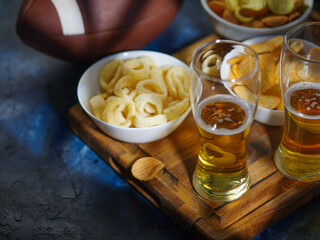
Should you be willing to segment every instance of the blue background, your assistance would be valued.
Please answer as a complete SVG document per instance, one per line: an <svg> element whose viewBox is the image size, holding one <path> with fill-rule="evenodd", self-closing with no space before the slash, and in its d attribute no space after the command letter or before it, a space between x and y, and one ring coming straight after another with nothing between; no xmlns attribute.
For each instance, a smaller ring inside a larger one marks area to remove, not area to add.
<svg viewBox="0 0 320 240"><path fill-rule="evenodd" d="M45 55L23 44L15 33L15 22L22 0L0 0L0 239L138 239L188 239L188 237L165 216L127 183L77 137L69 129L66 123L67 110L77 102L76 95L77 82L88 65L71 63ZM185 0L177 16L168 28L156 39L144 48L170 54L213 32L198 0ZM320 198L318 197L264 232L254 239L320 239ZM315 8L320 9L317 2Z"/></svg>

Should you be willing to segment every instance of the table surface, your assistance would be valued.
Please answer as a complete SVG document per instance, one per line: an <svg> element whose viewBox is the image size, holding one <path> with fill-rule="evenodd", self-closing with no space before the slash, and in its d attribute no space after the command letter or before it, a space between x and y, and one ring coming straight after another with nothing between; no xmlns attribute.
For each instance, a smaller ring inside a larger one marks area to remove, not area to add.
<svg viewBox="0 0 320 240"><path fill-rule="evenodd" d="M182 239L189 238L164 215L126 182L86 145L68 129L66 116L68 109L77 103L76 90L78 80L89 65L71 63L45 55L23 44L15 33L15 22L22 0L0 0L0 163L0 239L133 239ZM170 54L213 32L199 2L195 0L185 0L177 16L166 30L145 48ZM254 239L320 239L320 197L317 198L274 225ZM320 11L320 3L316 1L314 9Z"/></svg>

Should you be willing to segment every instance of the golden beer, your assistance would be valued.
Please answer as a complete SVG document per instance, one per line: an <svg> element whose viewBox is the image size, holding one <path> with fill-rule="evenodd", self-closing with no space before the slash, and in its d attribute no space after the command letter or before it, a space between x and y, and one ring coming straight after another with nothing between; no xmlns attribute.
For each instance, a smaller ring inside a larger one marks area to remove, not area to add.
<svg viewBox="0 0 320 240"><path fill-rule="evenodd" d="M285 94L285 117L286 121L282 140L275 155L275 162L279 170L288 177L302 181L315 181L320 180L320 83L313 83L301 82L290 87Z"/></svg>
<svg viewBox="0 0 320 240"><path fill-rule="evenodd" d="M193 178L193 184L198 193L208 199L216 201L225 201L232 200L241 196L249 188L250 180L247 169L246 158L246 143L249 130L252 119L250 120L252 114L250 114L251 110L249 104L241 99L235 97L231 95L216 95L203 100L198 106L196 110L196 117L195 117L200 135L200 147L198 157L198 161Z"/></svg>

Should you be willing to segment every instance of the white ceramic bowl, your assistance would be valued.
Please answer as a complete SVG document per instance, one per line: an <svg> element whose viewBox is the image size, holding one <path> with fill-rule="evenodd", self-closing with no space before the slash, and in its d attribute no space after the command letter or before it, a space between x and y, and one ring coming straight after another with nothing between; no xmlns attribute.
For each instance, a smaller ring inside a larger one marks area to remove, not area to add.
<svg viewBox="0 0 320 240"><path fill-rule="evenodd" d="M203 8L205 11L208 18L216 32L221 36L229 39L241 41L258 36L267 35L273 35L284 34L292 28L297 25L305 21L309 15L312 9L313 5L313 0L304 0L305 4L309 7L305 11L300 17L289 23L278 27L270 28L254 28L241 26L227 21L222 18L212 11L208 5L207 0L200 0Z"/></svg>
<svg viewBox="0 0 320 240"><path fill-rule="evenodd" d="M133 143L143 143L155 141L165 137L171 133L180 125L190 112L191 107L179 117L167 123L157 126L145 128L128 128L112 125L98 119L92 114L89 105L89 98L98 93L99 86L98 79L99 73L101 69L106 63L112 59L122 59L135 58L141 56L148 56L152 57L158 66L162 66L167 65L183 67L188 71L188 66L176 58L162 53L150 51L125 51L127 52L122 52L111 55L100 60L87 69L80 79L77 90L77 94L80 104L84 110L101 130L108 135L118 140Z"/></svg>
<svg viewBox="0 0 320 240"><path fill-rule="evenodd" d="M264 108L258 107L255 116L255 120L261 123L272 126L280 126L284 125L284 111L282 110L271 110ZM270 35L268 36L263 36L250 39L243 41L243 43L250 46L256 43L263 42L270 38L274 36L275 35Z"/></svg>

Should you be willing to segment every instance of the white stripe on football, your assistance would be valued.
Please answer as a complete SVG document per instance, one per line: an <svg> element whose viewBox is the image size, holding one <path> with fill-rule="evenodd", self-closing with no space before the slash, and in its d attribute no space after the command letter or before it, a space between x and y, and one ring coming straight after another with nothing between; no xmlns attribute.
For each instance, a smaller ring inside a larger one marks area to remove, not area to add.
<svg viewBox="0 0 320 240"><path fill-rule="evenodd" d="M76 0L51 0L57 11L60 21L62 27L63 35L67 36L68 35L77 35L84 34L85 32L84 24L82 16L80 10L79 6Z"/></svg>

